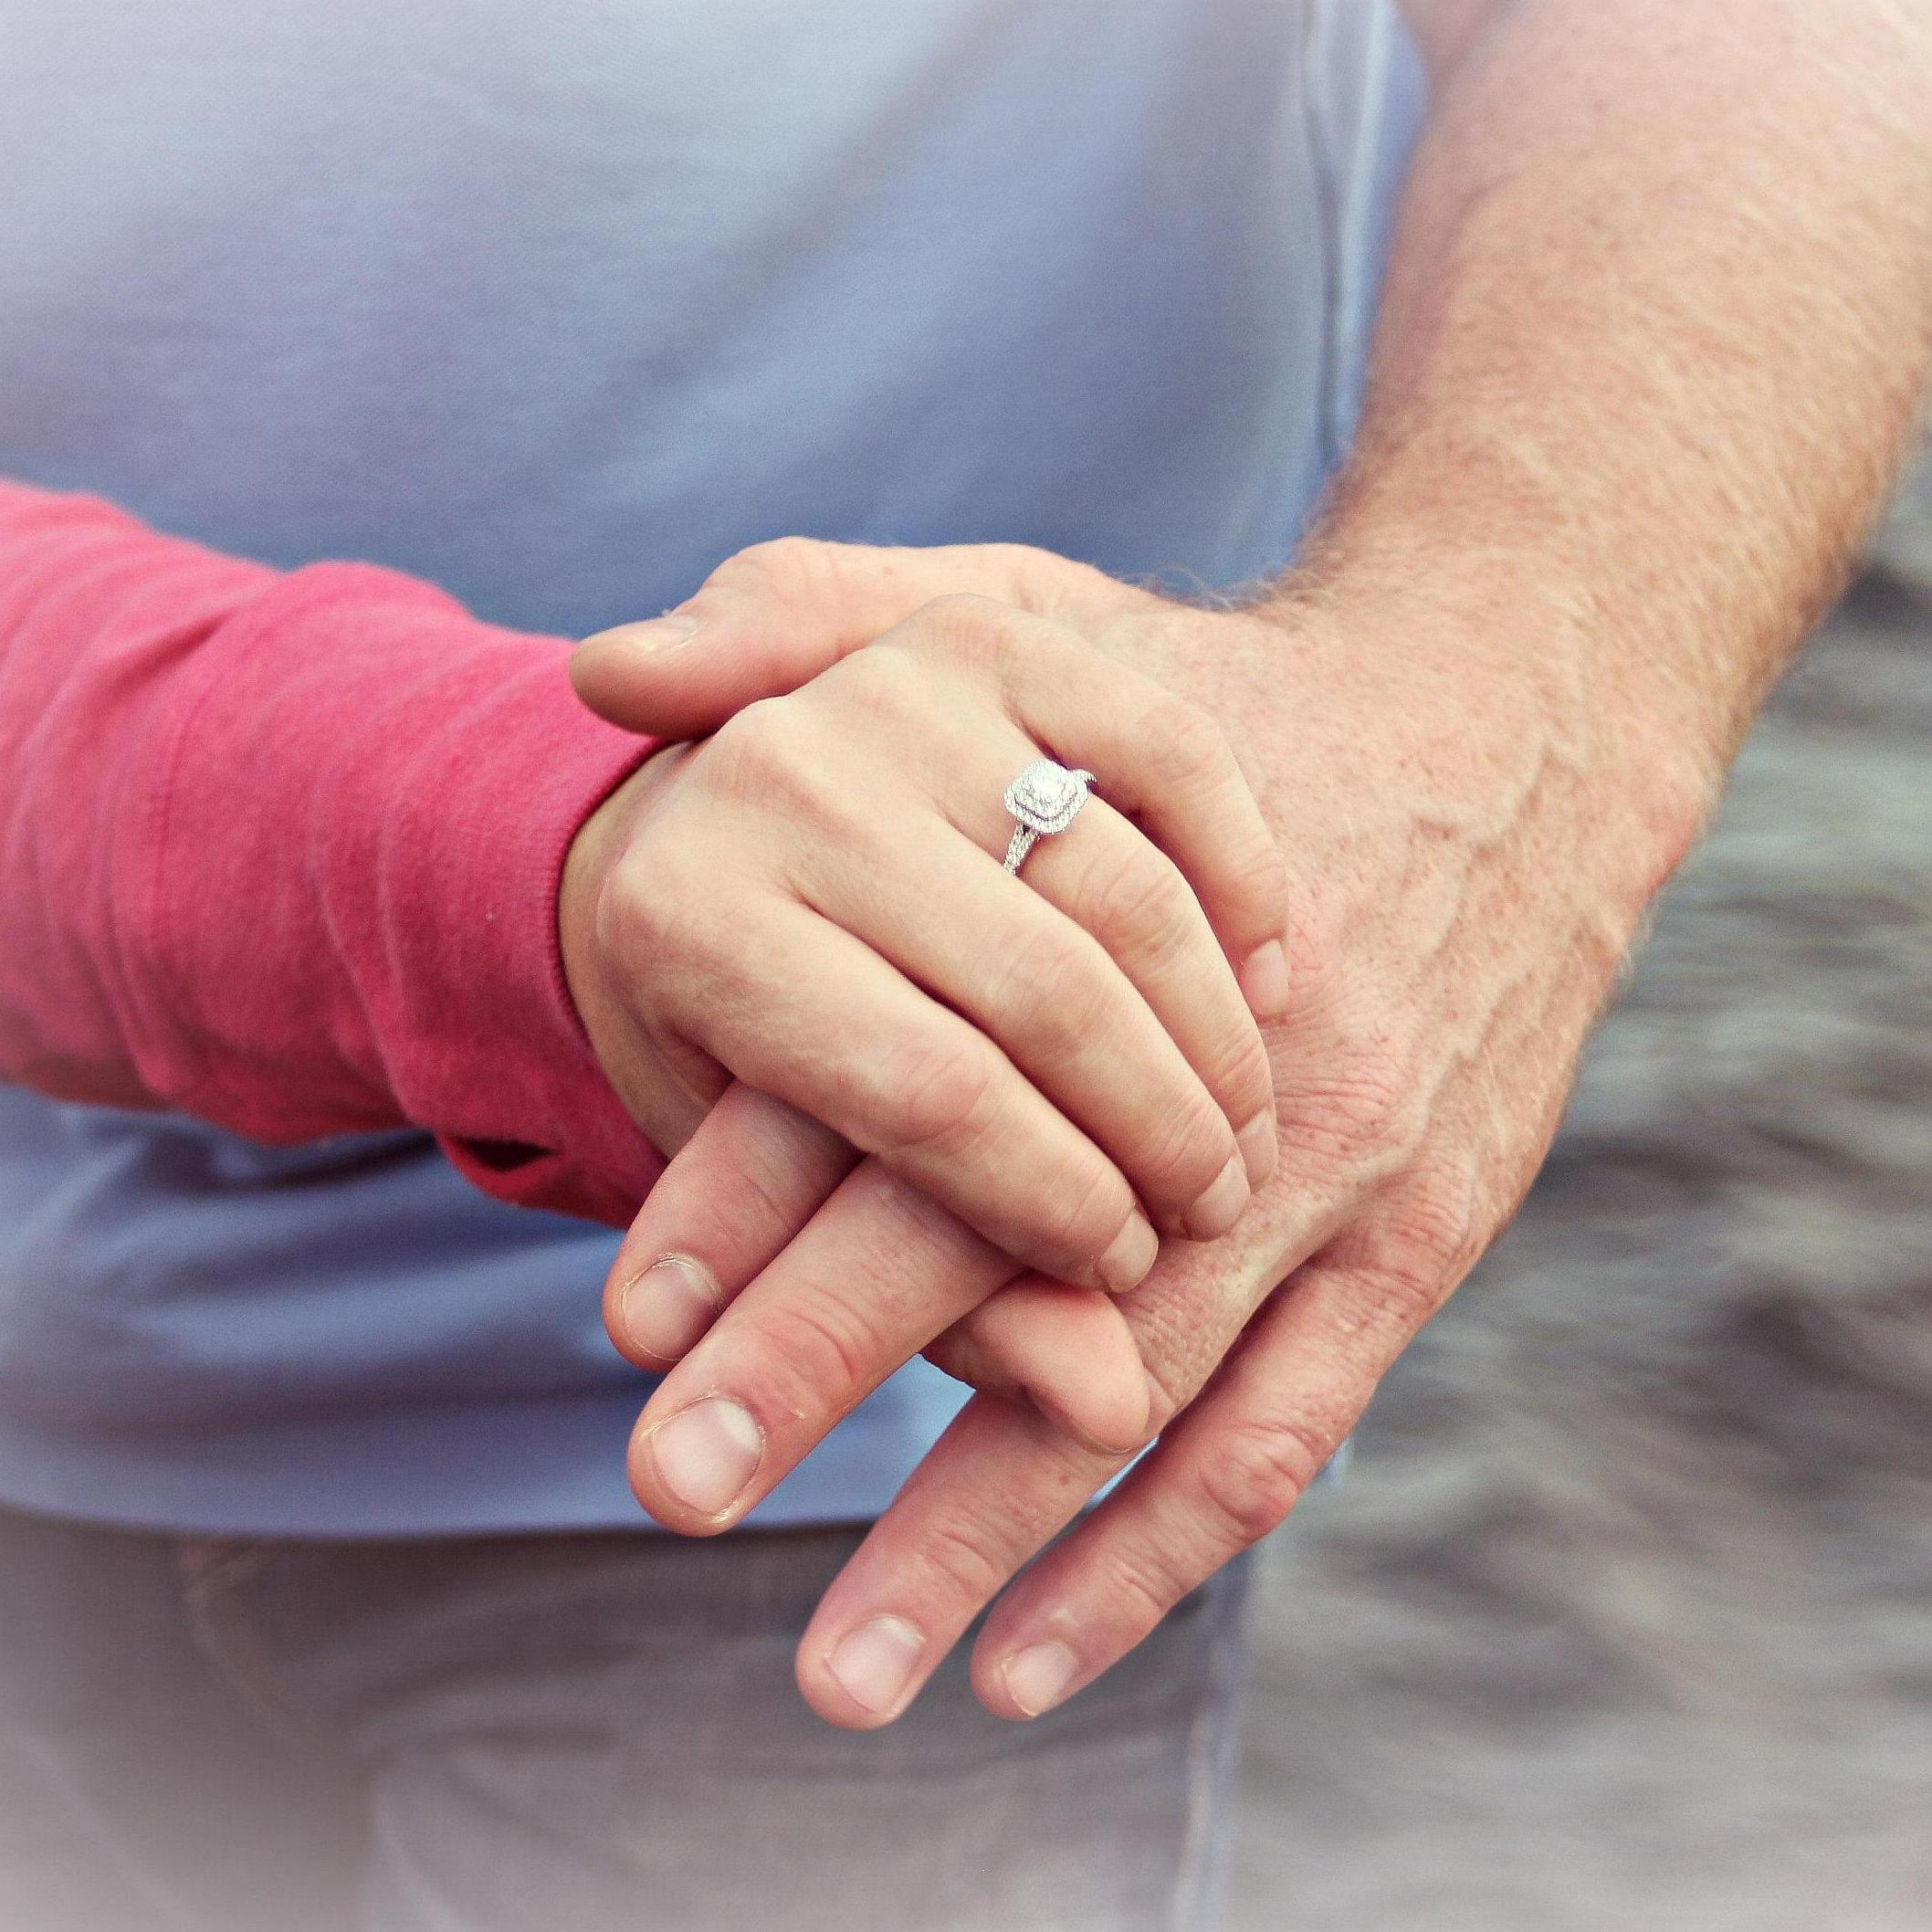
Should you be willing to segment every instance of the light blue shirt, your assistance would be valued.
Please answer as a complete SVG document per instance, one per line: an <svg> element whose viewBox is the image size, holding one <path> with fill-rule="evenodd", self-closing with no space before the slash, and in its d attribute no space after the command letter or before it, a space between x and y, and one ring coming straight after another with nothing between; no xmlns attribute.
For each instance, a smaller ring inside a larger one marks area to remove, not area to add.
<svg viewBox="0 0 1932 1932"><path fill-rule="evenodd" d="M1419 72L1386 7L1363 0L717 0L685 7L633 0L0 0L0 472L114 498L166 529L276 563L366 557L436 580L497 622L579 635L677 601L734 549L785 531L892 543L1026 541L1124 572L1224 587L1282 566L1349 436L1392 194L1419 115ZM424 1136L405 1132L270 1150L185 1119L64 1106L0 1087L0 1501L86 1517L227 1531L363 1534L636 1524L623 1445L647 1383L614 1357L598 1320L610 1233L497 1204L467 1188ZM867 1402L757 1514L765 1522L875 1515L958 1403L956 1385L916 1363Z"/></svg>

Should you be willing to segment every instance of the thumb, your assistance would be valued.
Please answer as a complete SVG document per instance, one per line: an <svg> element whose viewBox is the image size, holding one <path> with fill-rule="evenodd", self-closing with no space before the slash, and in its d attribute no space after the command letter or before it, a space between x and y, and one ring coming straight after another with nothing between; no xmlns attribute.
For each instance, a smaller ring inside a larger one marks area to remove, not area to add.
<svg viewBox="0 0 1932 1932"><path fill-rule="evenodd" d="M690 599L657 618L609 628L580 643L570 665L573 687L587 707L620 727L670 740L703 737L751 702L795 690L850 652L863 647L939 596L970 591L1070 623L1098 620L1151 597L1092 568L1023 545L997 544L919 548L875 547L790 537L751 546L721 562Z"/></svg>

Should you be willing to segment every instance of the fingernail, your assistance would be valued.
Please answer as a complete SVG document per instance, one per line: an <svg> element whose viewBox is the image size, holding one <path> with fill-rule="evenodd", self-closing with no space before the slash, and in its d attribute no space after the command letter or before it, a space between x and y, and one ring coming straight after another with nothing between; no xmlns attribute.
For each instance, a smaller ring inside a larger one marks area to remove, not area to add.
<svg viewBox="0 0 1932 1932"><path fill-rule="evenodd" d="M1239 1220L1250 1199L1250 1190L1242 1156L1231 1156L1214 1181L1202 1193L1186 1212L1183 1220L1189 1236L1197 1241L1213 1240L1228 1232Z"/></svg>
<svg viewBox="0 0 1932 1932"><path fill-rule="evenodd" d="M707 1270L682 1256L664 1256L625 1286L620 1306L622 1324L631 1345L638 1353L664 1361L677 1361L707 1332L722 1305L723 1297Z"/></svg>
<svg viewBox="0 0 1932 1932"><path fill-rule="evenodd" d="M1097 1271L1105 1288L1116 1294L1125 1293L1138 1285L1152 1268L1159 1251L1159 1238L1150 1223L1135 1213L1097 1262Z"/></svg>
<svg viewBox="0 0 1932 1932"><path fill-rule="evenodd" d="M1048 1640L1030 1646L1010 1655L1002 1667L1003 1677L1014 1704L1028 1717L1038 1716L1062 1700L1079 1666L1072 1648L1058 1640Z"/></svg>
<svg viewBox="0 0 1932 1932"><path fill-rule="evenodd" d="M649 1437L649 1452L659 1478L669 1494L696 1515L710 1518L724 1514L749 1485L762 1455L763 1435L750 1412L738 1402L720 1396L706 1397L657 1427Z"/></svg>
<svg viewBox="0 0 1932 1932"><path fill-rule="evenodd" d="M1269 940L1251 953L1237 975L1244 996L1255 1017L1265 1020L1278 1017L1287 1010L1290 997L1289 973L1285 948L1279 940Z"/></svg>
<svg viewBox="0 0 1932 1932"><path fill-rule="evenodd" d="M1264 1109L1238 1131L1236 1138L1251 1188L1260 1186L1271 1177L1278 1165L1279 1149L1277 1122L1271 1110Z"/></svg>
<svg viewBox="0 0 1932 1932"><path fill-rule="evenodd" d="M701 619L688 611L670 610L654 619L618 625L584 639L579 648L586 649L596 646L652 655L688 642L701 626Z"/></svg>
<svg viewBox="0 0 1932 1932"><path fill-rule="evenodd" d="M903 1618L886 1614L858 1625L841 1639L827 1658L826 1668L854 1701L871 1713L885 1714L897 1706L923 1654L926 1640L918 1627Z"/></svg>

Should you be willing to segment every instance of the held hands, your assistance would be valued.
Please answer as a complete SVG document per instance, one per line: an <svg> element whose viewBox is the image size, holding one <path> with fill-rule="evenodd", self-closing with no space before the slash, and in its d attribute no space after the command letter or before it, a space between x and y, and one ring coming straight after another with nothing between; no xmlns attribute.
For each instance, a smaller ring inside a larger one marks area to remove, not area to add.
<svg viewBox="0 0 1932 1932"><path fill-rule="evenodd" d="M1283 864L1231 752L1205 716L1050 618L972 595L839 609L849 656L829 652L816 548L781 543L730 559L686 610L700 627L683 647L746 672L772 667L709 647L703 624L735 621L811 640L822 653L795 690L726 710L731 694L706 690L704 715L656 706L656 728L711 736L660 752L602 808L574 844L560 919L571 987L600 1058L639 1123L664 1147L697 1134L654 1195L654 1222L677 1218L688 1237L615 1300L612 1325L627 1354L653 1367L677 1360L735 1289L777 1255L863 1150L878 1161L850 1182L912 1224L943 1209L982 1236L945 1304L905 1307L873 1381L974 1308L1022 1262L1043 1277L962 1328L950 1360L982 1387L1024 1388L1075 1433L1107 1448L1132 1446L1147 1426L1146 1381L1121 1321L1099 1296L1130 1289L1155 1262L1158 1225L1202 1240L1226 1232L1277 1158L1270 1074L1249 1001L1265 1012L1282 999ZM1099 774L1075 837L1045 839L1026 860L1024 883L1003 871L1005 784L1044 747ZM684 1517L716 1515L740 1489L712 1466L732 1444L729 1423L678 1453ZM576 675L594 702L604 667L637 649L635 626L584 646ZM870 1385L847 1376L797 1415L801 1448ZM706 1261L728 1229L738 1271L728 1284ZM1134 594L1092 572L1089 593L1115 604ZM748 1084L709 1114L730 1074ZM788 618L784 593L814 601Z"/></svg>
<svg viewBox="0 0 1932 1932"><path fill-rule="evenodd" d="M978 1612L1031 1560L978 1638L975 1683L996 1714L1035 1715L1101 1673L1220 1564L1276 1525L1353 1423L1383 1371L1507 1219L1548 1144L1582 1041L1651 895L1688 842L1706 798L1704 774L1629 756L1643 728L1576 648L1455 620L1421 596L1242 613L1180 609L1030 551L870 551L796 546L797 575L711 612L687 646L649 651L623 631L583 646L578 688L607 717L663 731L702 732L727 705L789 688L962 583L1076 626L1107 655L1246 734L1247 762L1269 822L1295 843L1292 980L1268 1028L1283 1161L1234 1228L1209 1244L1167 1239L1150 1274L1117 1304L1149 1376L1155 1446L1109 1497L1042 1556L1135 1444L1075 1440L1032 1411L981 1395L929 1454L824 1600L798 1654L801 1686L823 1716L856 1727L889 1722ZM830 1128L739 1087L665 1176L627 1239L614 1284L662 1254L696 1255L726 1310L653 1395L634 1444L633 1481L653 1513L687 1530L722 1528L772 1486L864 1391L1013 1269L984 1239L873 1161L851 1171ZM1026 1276L977 1309L992 1346L957 1328L930 1351L1008 1368L1026 1351L992 1312L1048 1285ZM677 1493L694 1465L716 1480L696 1509ZM961 620L1006 626L1005 613L951 604Z"/></svg>

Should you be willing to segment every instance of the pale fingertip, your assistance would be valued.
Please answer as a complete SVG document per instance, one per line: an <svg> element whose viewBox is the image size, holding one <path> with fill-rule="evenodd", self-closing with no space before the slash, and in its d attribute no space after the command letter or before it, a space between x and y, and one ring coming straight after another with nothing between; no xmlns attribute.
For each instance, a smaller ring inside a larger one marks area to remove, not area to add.
<svg viewBox="0 0 1932 1932"><path fill-rule="evenodd" d="M1279 940L1270 940L1250 954L1239 970L1238 980L1251 1013L1260 1021L1280 1018L1288 1009L1291 994L1288 965L1285 948Z"/></svg>
<svg viewBox="0 0 1932 1932"><path fill-rule="evenodd" d="M1137 1213L1130 1217L1096 1265L1101 1284L1112 1294L1124 1294L1138 1286L1152 1268L1159 1254L1159 1237L1150 1223Z"/></svg>
<svg viewBox="0 0 1932 1932"><path fill-rule="evenodd" d="M688 614L670 613L646 623L619 625L590 636L577 645L569 661L569 677L577 697L594 711L621 714L634 697L634 685L647 677L701 627L698 618Z"/></svg>
<svg viewBox="0 0 1932 1932"><path fill-rule="evenodd" d="M1000 1665L1000 1677L1009 1699L1022 1716L1031 1718L1042 1715L1066 1699L1078 1670L1078 1659L1069 1645L1057 1639L1048 1639L1011 1653Z"/></svg>
<svg viewBox="0 0 1932 1932"><path fill-rule="evenodd" d="M1243 1155L1231 1155L1215 1180L1185 1212L1184 1223L1188 1235L1197 1241L1215 1240L1231 1230L1240 1219L1252 1195Z"/></svg>
<svg viewBox="0 0 1932 1932"><path fill-rule="evenodd" d="M640 1445L660 1489L690 1516L717 1525L732 1514L749 1488L763 1458L764 1433L743 1404L722 1395L710 1395L698 1401L646 1431Z"/></svg>
<svg viewBox="0 0 1932 1932"><path fill-rule="evenodd" d="M871 1719L881 1723L893 1717L906 1700L913 1679L926 1651L926 1634L907 1618L887 1614L874 1617L848 1631L824 1657L823 1667L846 1697Z"/></svg>
<svg viewBox="0 0 1932 1932"><path fill-rule="evenodd" d="M651 1363L668 1365L680 1360L709 1328L723 1306L725 1296L708 1268L686 1255L664 1255L625 1286L618 1298L619 1322L628 1352Z"/></svg>
<svg viewBox="0 0 1932 1932"><path fill-rule="evenodd" d="M652 656L687 642L702 627L702 621L695 613L675 608L655 618L616 625L585 638L576 646L577 654L589 653L599 655L609 652L625 656Z"/></svg>

